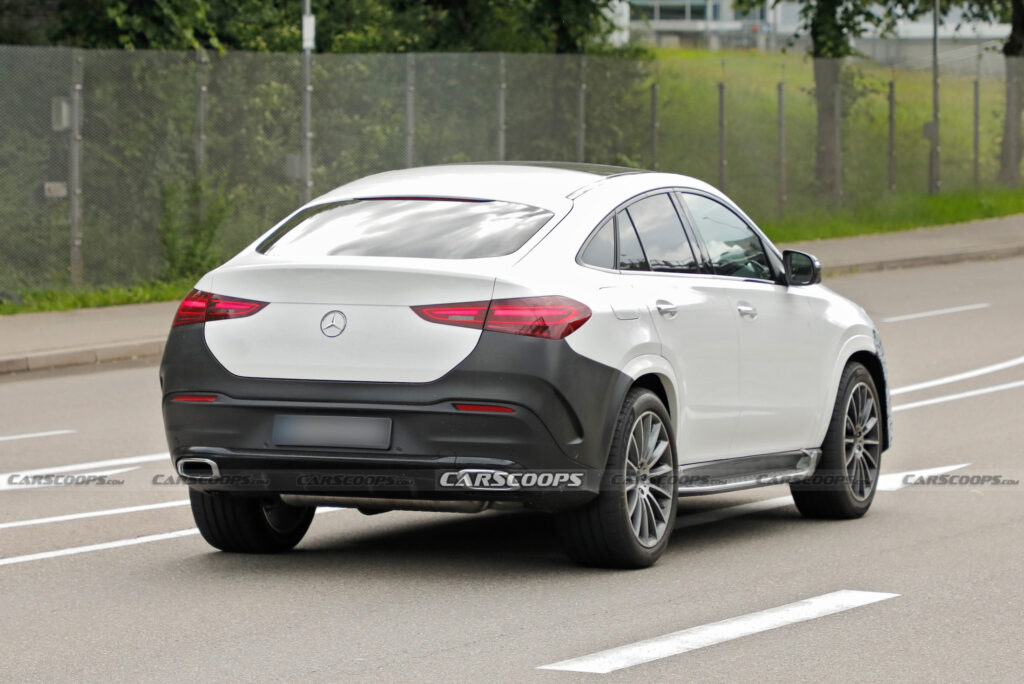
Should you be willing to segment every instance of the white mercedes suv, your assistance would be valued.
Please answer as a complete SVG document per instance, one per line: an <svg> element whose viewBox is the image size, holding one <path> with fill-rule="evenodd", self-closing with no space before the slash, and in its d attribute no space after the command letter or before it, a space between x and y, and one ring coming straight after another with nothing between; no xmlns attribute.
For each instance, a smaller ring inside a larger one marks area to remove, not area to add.
<svg viewBox="0 0 1024 684"><path fill-rule="evenodd" d="M588 165L516 163L447 165L381 173L341 186L302 207L198 282L176 313L160 371L167 439L176 471L188 482L196 524L210 545L229 552L272 552L290 549L304 536L317 506L354 507L368 514L397 509L470 512L519 506L551 511L569 556L582 563L618 567L648 567L663 553L673 529L678 497L788 482L799 511L811 517L850 518L865 514L874 496L882 454L892 439L884 356L878 332L862 308L820 285L820 266L809 254L779 251L734 203L708 184L685 176Z"/></svg>

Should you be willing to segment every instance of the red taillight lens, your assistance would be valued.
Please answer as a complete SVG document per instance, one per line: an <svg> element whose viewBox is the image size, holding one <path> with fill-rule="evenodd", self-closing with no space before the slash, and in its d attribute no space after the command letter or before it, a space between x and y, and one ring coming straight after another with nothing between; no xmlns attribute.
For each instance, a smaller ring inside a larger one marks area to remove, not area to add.
<svg viewBox="0 0 1024 684"><path fill-rule="evenodd" d="M264 302L236 298L226 297L193 289L181 303L173 321L172 327L202 322L250 316L268 305Z"/></svg>
<svg viewBox="0 0 1024 684"><path fill-rule="evenodd" d="M586 305L566 297L558 296L535 297L494 300L490 302L475 302L412 307L415 312L426 320L436 323L552 339L563 339L584 324L593 314Z"/></svg>
<svg viewBox="0 0 1024 684"><path fill-rule="evenodd" d="M211 403L217 400L217 395L178 395L172 398L172 402L197 403Z"/></svg>
<svg viewBox="0 0 1024 684"><path fill-rule="evenodd" d="M416 306L412 308L417 314L426 320L437 323L478 329L482 329L490 303L489 301L429 306Z"/></svg>
<svg viewBox="0 0 1024 684"><path fill-rule="evenodd" d="M498 405L486 404L477 404L455 403L454 406L458 411L468 412L491 413L515 413L515 409L508 407Z"/></svg>

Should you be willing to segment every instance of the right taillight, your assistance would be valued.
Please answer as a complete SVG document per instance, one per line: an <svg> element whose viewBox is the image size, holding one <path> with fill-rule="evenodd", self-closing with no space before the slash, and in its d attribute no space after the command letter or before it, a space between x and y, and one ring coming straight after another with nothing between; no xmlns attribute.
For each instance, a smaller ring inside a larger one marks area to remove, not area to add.
<svg viewBox="0 0 1024 684"><path fill-rule="evenodd" d="M182 301L173 320L172 327L197 323L234 318L239 318L252 315L267 306L266 302L222 296L194 289Z"/></svg>
<svg viewBox="0 0 1024 684"><path fill-rule="evenodd" d="M592 315L591 310L584 304L563 296L542 296L493 300L489 302L471 302L411 307L419 316L431 322L550 339L563 339L583 325Z"/></svg>

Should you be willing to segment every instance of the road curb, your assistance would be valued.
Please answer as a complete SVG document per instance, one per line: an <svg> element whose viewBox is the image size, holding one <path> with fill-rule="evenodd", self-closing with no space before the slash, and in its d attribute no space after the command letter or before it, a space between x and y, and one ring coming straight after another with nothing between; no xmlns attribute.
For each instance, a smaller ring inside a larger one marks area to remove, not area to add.
<svg viewBox="0 0 1024 684"><path fill-rule="evenodd" d="M87 365L109 362L162 356L165 338L154 339L58 350L51 350L0 358L0 375L4 374Z"/></svg>
<svg viewBox="0 0 1024 684"><path fill-rule="evenodd" d="M822 268L822 272L825 277L851 274L884 271L938 265L945 265L973 261L985 261L1024 256L1024 245L1017 246L967 251L956 253L931 255L842 265Z"/></svg>

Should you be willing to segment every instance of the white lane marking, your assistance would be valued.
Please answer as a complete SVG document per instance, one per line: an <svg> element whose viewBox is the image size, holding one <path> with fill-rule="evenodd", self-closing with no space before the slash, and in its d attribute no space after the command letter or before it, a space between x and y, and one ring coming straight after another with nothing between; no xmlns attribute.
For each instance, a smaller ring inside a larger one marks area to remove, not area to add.
<svg viewBox="0 0 1024 684"><path fill-rule="evenodd" d="M900 594L866 591L842 590L800 601L684 630L540 667L538 669L604 674L797 623L827 616L896 597Z"/></svg>
<svg viewBox="0 0 1024 684"><path fill-rule="evenodd" d="M888 323L899 322L949 314L989 308L991 303L978 303L974 304L947 308L902 315L893 316L881 319L881 322Z"/></svg>
<svg viewBox="0 0 1024 684"><path fill-rule="evenodd" d="M0 490L8 488L7 486L12 476L26 476L60 474L100 468L106 468L145 463L169 459L169 453L161 453L122 458L80 463L62 466L53 466L41 468L0 473Z"/></svg>
<svg viewBox="0 0 1024 684"><path fill-rule="evenodd" d="M0 566L13 565L34 561L66 556L82 554L91 552L137 545L189 536L199 534L199 530L195 527L166 533L162 533L118 540L83 546L66 548L57 550L4 558L0 558ZM317 508L317 516L337 511L355 509L329 508Z"/></svg>
<svg viewBox="0 0 1024 684"><path fill-rule="evenodd" d="M58 557L74 555L96 551L136 545L178 538L198 534L198 529L191 528L172 532L156 534L83 546L73 547L7 558L0 558L0 566L10 565Z"/></svg>
<svg viewBox="0 0 1024 684"><path fill-rule="evenodd" d="M1010 360L957 374L896 388L890 392L894 396L952 383L1000 371L1005 369L1024 364L1024 355Z"/></svg>
<svg viewBox="0 0 1024 684"><path fill-rule="evenodd" d="M734 505L677 517L675 529L697 526L783 507L793 504L792 496L786 496ZM909 476L913 479L950 472L969 466L969 462L962 464L884 474L879 477L878 491L896 491L905 487L905 481Z"/></svg>
<svg viewBox="0 0 1024 684"><path fill-rule="evenodd" d="M104 510L92 511L33 519L22 520L0 523L0 530L21 527L63 522L139 512L189 505L189 500L185 499L152 504L148 504Z"/></svg>
<svg viewBox="0 0 1024 684"><path fill-rule="evenodd" d="M1024 380L967 391L955 394L942 396L901 405L893 407L893 412L908 410L936 404L949 402L1016 388L1024 387Z"/></svg>
<svg viewBox="0 0 1024 684"><path fill-rule="evenodd" d="M73 434L77 431L62 429L41 432L20 434L4 436L0 436L0 442L47 437L71 434Z"/></svg>

